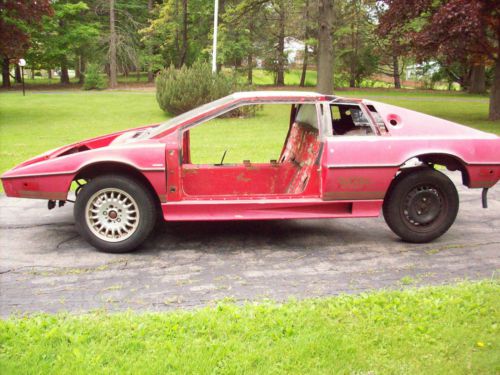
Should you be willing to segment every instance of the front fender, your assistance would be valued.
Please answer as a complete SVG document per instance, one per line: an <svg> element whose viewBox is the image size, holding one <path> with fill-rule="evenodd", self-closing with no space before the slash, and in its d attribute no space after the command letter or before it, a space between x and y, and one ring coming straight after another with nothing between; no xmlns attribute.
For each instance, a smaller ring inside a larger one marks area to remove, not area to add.
<svg viewBox="0 0 500 375"><path fill-rule="evenodd" d="M15 197L60 200L66 200L71 184L80 170L105 162L113 162L129 166L143 173L157 192L165 191L165 145L155 140L145 140L131 144L106 147L62 156L37 162L29 165L21 165L8 171L1 177L6 195L10 197Z"/></svg>

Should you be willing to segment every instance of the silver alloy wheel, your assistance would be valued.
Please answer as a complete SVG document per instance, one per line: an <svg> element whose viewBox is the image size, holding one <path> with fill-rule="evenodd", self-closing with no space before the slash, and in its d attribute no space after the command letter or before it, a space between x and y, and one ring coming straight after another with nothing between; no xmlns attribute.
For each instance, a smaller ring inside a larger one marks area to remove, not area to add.
<svg viewBox="0 0 500 375"><path fill-rule="evenodd" d="M128 238L134 234L138 227L140 216L137 203L131 195L121 189L115 188L107 188L98 191L90 197L86 205L85 214L85 218L88 226L94 235L103 240L109 242L119 242Z"/></svg>

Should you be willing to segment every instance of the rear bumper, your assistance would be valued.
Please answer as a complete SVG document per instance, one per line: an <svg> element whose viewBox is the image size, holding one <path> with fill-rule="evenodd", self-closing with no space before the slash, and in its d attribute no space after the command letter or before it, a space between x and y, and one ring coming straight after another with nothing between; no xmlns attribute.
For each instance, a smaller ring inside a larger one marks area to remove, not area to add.
<svg viewBox="0 0 500 375"><path fill-rule="evenodd" d="M468 182L467 186L470 188L490 188L494 186L500 179L500 165L496 164L490 165L471 165L467 166L468 178Z"/></svg>

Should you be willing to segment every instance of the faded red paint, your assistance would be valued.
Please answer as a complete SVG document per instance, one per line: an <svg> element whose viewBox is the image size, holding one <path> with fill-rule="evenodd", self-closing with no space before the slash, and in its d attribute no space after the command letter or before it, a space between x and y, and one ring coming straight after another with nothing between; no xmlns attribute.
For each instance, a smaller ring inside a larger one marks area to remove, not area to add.
<svg viewBox="0 0 500 375"><path fill-rule="evenodd" d="M467 185L472 188L493 187L500 178L500 140L497 136L401 108L370 101L346 99L301 92L251 92L234 94L224 105L207 107L206 111L184 119L173 126L160 131L149 137L140 135L150 127L143 127L91 139L53 150L24 162L2 175L2 182L7 196L14 197L65 200L71 183L82 170L96 168L102 163L112 163L134 169L143 175L158 196L166 220L232 220L355 217L377 216L388 188L401 167L412 158L438 154L453 158L465 172ZM262 104L267 103L314 103L320 114L318 128L292 121L281 155L276 162L217 165L195 165L190 162L189 129L218 114L244 104ZM359 105L371 123L373 136L333 136L329 105L332 100ZM369 108L374 107L384 123L379 124Z"/></svg>

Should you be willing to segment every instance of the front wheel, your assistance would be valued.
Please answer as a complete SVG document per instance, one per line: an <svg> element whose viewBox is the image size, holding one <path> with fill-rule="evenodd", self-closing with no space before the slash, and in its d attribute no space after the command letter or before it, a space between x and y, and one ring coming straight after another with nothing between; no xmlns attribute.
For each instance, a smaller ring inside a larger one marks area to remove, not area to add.
<svg viewBox="0 0 500 375"><path fill-rule="evenodd" d="M146 187L134 180L120 175L99 176L87 183L77 197L74 209L74 214L77 230L83 238L99 250L112 253L122 253L134 250L148 237L154 227L156 216L155 203Z"/></svg>
<svg viewBox="0 0 500 375"><path fill-rule="evenodd" d="M406 241L416 243L422 243L431 241L445 233L451 227L458 213L459 203L458 193L452 181L444 174L432 169L427 169L404 173L397 177L393 187L391 188L384 201L383 209L384 219L393 232Z"/></svg>

